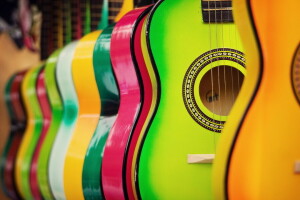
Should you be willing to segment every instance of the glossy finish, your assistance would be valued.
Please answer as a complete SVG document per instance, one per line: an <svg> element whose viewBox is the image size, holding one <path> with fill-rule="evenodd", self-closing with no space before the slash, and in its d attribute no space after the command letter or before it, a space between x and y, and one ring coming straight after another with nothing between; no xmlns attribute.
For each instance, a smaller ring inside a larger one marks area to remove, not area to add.
<svg viewBox="0 0 300 200"><path fill-rule="evenodd" d="M138 80L137 69L133 60L133 53L131 50L134 44L132 40L133 30L136 24L137 19L143 12L145 8L141 9L137 9L129 12L117 23L113 31L111 41L111 56L113 69L119 86L120 96L120 105L116 121L108 137L104 153L102 164L102 181L104 194L106 199L119 199L117 200L125 199L125 188L123 176L123 170L125 166L125 152L137 118L140 109L141 97L140 84Z"/></svg>
<svg viewBox="0 0 300 200"><path fill-rule="evenodd" d="M77 96L74 85L71 68L72 66L72 62L77 42L72 42L72 43L63 48L58 58L57 63L56 71L57 83L59 91L61 95L63 107L64 107L63 112L61 123L58 130L51 152L49 163L49 180L52 191L55 199L65 199L63 173L64 167L64 163L67 150L70 141L72 136L75 125L78 115L78 103Z"/></svg>
<svg viewBox="0 0 300 200"><path fill-rule="evenodd" d="M230 130L229 127L224 135L224 139L228 139L232 143L228 146L230 150L226 162L227 169L225 190L227 190L225 198L234 199L258 200L267 199L298 199L300 195L299 187L300 183L300 176L295 170L296 162L299 162L300 154L299 148L300 142L299 126L300 110L299 103L296 98L292 86L292 78L291 73L296 51L299 47L300 31L300 27L294 25L299 23L299 12L300 2L297 0L290 0L285 2L284 6L279 2L273 2L271 6L267 0L249 0L237 2L237 11L243 13L250 12L249 16L243 15L241 19L240 26L245 41L249 59L258 61L251 68L251 76L246 80L244 90L248 92L246 101L237 101L238 106L235 109L242 108L239 112L242 117L236 127ZM257 38L251 40L252 44L247 41L246 38L253 38L253 30L249 32L244 32L243 27L249 27L253 22L254 28ZM226 152L228 152L228 149L219 149ZM254 83L251 79L255 79Z"/></svg>
<svg viewBox="0 0 300 200"><path fill-rule="evenodd" d="M33 197L36 200L42 199L42 196L40 190L39 191L37 172L37 162L40 155L41 147L43 143L50 125L51 119L51 111L49 102L48 97L46 92L44 75L44 69L42 69L39 74L37 80L36 89L37 95L41 109L42 113L43 121L42 120L43 126L40 135L40 137L37 143L33 156L30 169L30 185Z"/></svg>
<svg viewBox="0 0 300 200"><path fill-rule="evenodd" d="M64 186L65 194L67 199L84 199L82 187L82 173L85 156L90 141L96 129L99 119L101 110L100 99L95 77L93 63L93 52L96 41L102 31L96 31L87 35L80 39L76 47L72 64L72 72L75 88L78 98L79 109L78 114L78 118L66 155L64 169Z"/></svg>
<svg viewBox="0 0 300 200"><path fill-rule="evenodd" d="M227 175L228 160L232 147L234 137L245 112L256 88L260 78L261 71L260 64L261 58L259 46L257 44L257 39L255 36L255 31L253 27L252 23L250 23L250 17L248 7L247 0L243 0L241 1L233 1L233 6L235 7L233 15L237 17L235 21L237 25L247 57L246 62L246 66L252 66L247 69L247 75L244 80L244 82L239 95L229 117L225 127L217 149L216 157L214 162L213 173L213 190L215 199L219 199L221 200L226 199Z"/></svg>
<svg viewBox="0 0 300 200"><path fill-rule="evenodd" d="M212 164L187 164L187 154L214 154L221 130L211 131L196 122L189 114L184 102L183 95L183 84L187 71L195 60L201 55L214 49L223 49L224 47L234 49L241 51L241 45L237 34L235 34L235 25L231 23L221 24L205 24L202 22L201 3L199 0L166 0L158 2L150 14L146 32L148 49L153 66L155 66L158 80L159 102L157 106L155 115L146 136L140 153L140 157L138 169L138 178L139 188L142 199L212 199L211 176ZM202 68L197 68L199 73L197 76L200 83L201 76L209 70L219 65L228 65L234 67L245 74L245 69L241 66L230 60L222 60L221 57L217 64L212 61L208 63ZM200 111L210 118L209 124L216 123L215 120L225 123L227 116L218 115L210 111L202 105L199 95L199 87L195 86L193 91L199 105Z"/></svg>
<svg viewBox="0 0 300 200"><path fill-rule="evenodd" d="M26 74L22 82L21 89L22 96L27 116L27 123L23 138L19 149L17 155L15 171L15 177L18 189L20 193L22 198L27 199L33 199L33 198L30 186L30 167L32 159L42 128L42 113L39 104L36 91L36 83L39 72L41 69L41 67L37 67L29 70Z"/></svg>
<svg viewBox="0 0 300 200"><path fill-rule="evenodd" d="M154 91L156 94L156 89L153 89L152 81L155 83L155 81L151 79L150 74L154 75L151 64L150 60L145 60L142 50L143 42L141 38L145 36L145 32L142 31L142 29L148 13L151 7L150 7L140 16L140 20L135 28L134 33L134 57L137 63L141 78L142 82L142 97L143 99L141 107L141 111L133 132L130 139L130 142L126 151L126 174L125 178L128 197L130 199L137 199L138 197L136 190L136 172L137 156L140 144L144 135L150 119L153 113L155 102Z"/></svg>
<svg viewBox="0 0 300 200"><path fill-rule="evenodd" d="M8 194L10 198L15 199L19 199L20 197L19 191L17 189L15 177L14 173L16 162L17 153L20 147L24 132L26 123L26 117L25 110L21 96L21 83L23 79L26 72L27 71L23 71L16 74L11 87L10 94L11 101L12 107L12 112L13 110L15 116L16 130L14 134L10 148L7 154L7 156L4 171L4 179Z"/></svg>
<svg viewBox="0 0 300 200"><path fill-rule="evenodd" d="M5 88L4 94L6 106L9 118L10 128L9 134L8 135L8 139L7 139L1 156L0 163L0 185L3 192L8 196L10 196L9 191L8 185L6 185L5 180L5 174L6 176L5 167L8 157L8 153L10 150L12 144L13 138L17 128L16 125L16 118L12 105L11 93L12 85L14 81L15 77L13 74L7 82Z"/></svg>
<svg viewBox="0 0 300 200"><path fill-rule="evenodd" d="M102 190L101 181L101 168L103 153L106 142L107 137L115 121L118 110L119 104L119 94L114 75L112 69L110 55L110 47L111 35L114 25L112 25L103 30L95 45L93 56L93 62L95 74L99 92L101 96L101 114L99 122L96 130L91 140L85 156L84 165L82 175L82 185L85 199L104 199Z"/></svg>
<svg viewBox="0 0 300 200"><path fill-rule="evenodd" d="M54 199L51 190L49 181L48 170L50 155L52 148L62 117L63 107L60 95L57 86L55 73L57 61L59 55L62 49L58 49L53 53L51 55L47 60L45 66L45 84L48 97L51 109L51 121L47 132L41 147L40 154L38 160L37 167L38 183L42 194L45 199Z"/></svg>

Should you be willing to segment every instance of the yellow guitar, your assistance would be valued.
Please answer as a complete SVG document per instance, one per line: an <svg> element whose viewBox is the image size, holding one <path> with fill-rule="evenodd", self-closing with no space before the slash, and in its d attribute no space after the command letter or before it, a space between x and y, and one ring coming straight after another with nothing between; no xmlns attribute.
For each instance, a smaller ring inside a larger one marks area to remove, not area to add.
<svg viewBox="0 0 300 200"><path fill-rule="evenodd" d="M84 36L78 43L75 50L72 69L75 88L78 98L79 109L78 112L78 119L66 154L64 170L64 183L66 199L84 199L84 196L82 188L82 175L84 160L89 144L98 124L101 112L100 97L95 78L93 62L93 53L95 44L102 31L103 30L98 30ZM122 7L122 11L128 10L128 1L125 1ZM103 1L103 6L107 5L107 1ZM132 0L129 0L130 3Z"/></svg>
<svg viewBox="0 0 300 200"><path fill-rule="evenodd" d="M248 74L244 82L242 89L220 139L214 169L214 190L216 199L268 200L299 199L300 195L299 187L300 183L300 129L299 125L300 113L300 107L299 103L300 95L299 81L300 77L300 27L298 26L300 17L299 12L300 0L275 1L259 0L235 0L234 5L235 19L242 36L243 43L247 57Z"/></svg>
<svg viewBox="0 0 300 200"><path fill-rule="evenodd" d="M28 70L22 82L21 89L22 98L24 102L24 106L26 110L27 116L27 122L26 127L22 141L20 146L18 152L16 159L15 174L16 184L22 198L27 199L31 199L33 198L30 187L30 179L29 174L32 157L42 128L42 115L39 104L36 92L36 83L37 77L42 66Z"/></svg>

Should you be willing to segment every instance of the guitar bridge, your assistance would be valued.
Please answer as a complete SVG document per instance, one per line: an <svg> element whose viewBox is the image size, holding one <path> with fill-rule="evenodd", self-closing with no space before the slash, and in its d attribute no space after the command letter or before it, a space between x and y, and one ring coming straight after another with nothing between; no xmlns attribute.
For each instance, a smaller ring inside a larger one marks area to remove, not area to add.
<svg viewBox="0 0 300 200"><path fill-rule="evenodd" d="M215 154L188 154L187 157L187 163L190 164L204 164L213 163L214 157L215 159Z"/></svg>

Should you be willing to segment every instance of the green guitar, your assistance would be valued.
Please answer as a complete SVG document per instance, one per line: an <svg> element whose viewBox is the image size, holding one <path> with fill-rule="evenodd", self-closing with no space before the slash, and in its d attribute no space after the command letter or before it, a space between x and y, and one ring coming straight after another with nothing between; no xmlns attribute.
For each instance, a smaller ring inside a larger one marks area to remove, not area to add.
<svg viewBox="0 0 300 200"><path fill-rule="evenodd" d="M110 44L111 36L114 26L114 24L107 26L109 19L114 19L121 9L122 5L120 1L110 1L104 0L102 8L102 18L98 25L98 29L103 29L103 30L95 45L93 55L93 64L98 88L101 98L101 110L100 119L95 132L91 140L85 157L82 175L82 185L85 199L104 199L101 183L101 167L104 149L107 137L115 121L119 105L119 93L112 69L110 55Z"/></svg>
<svg viewBox="0 0 300 200"><path fill-rule="evenodd" d="M245 61L240 40L233 21L231 1L185 0L165 0L158 2L150 14L146 25L147 45L152 64L156 70L158 82L158 94L159 100L156 111L140 151L140 157L138 167L138 188L142 199L212 199L211 176L211 171L217 142L233 103L239 91L245 72L244 65Z"/></svg>
<svg viewBox="0 0 300 200"><path fill-rule="evenodd" d="M8 139L6 141L2 154L0 158L0 187L5 194L10 197L9 189L6 184L5 181L5 167L8 154L9 151L11 147L16 129L17 128L15 123L16 119L15 112L14 114L11 97L11 92L12 84L14 80L16 75L12 75L8 81L7 82L5 88L5 94L4 94L6 106L8 112L10 124L10 131L8 135Z"/></svg>
<svg viewBox="0 0 300 200"><path fill-rule="evenodd" d="M101 189L100 183L101 175L100 171L103 154L103 151L105 146L106 140L111 128L115 121L118 109L119 103L119 95L118 90L112 70L110 59L109 51L110 43L110 37L114 26L109 26L108 28L104 29L97 42L94 49L94 54L99 55L93 57L94 68L99 92L101 96L101 105L102 107L100 119L97 128L91 141L85 157L83 172L83 181L82 185L84 192L85 199L92 199L97 197L103 199L103 195Z"/></svg>
<svg viewBox="0 0 300 200"><path fill-rule="evenodd" d="M61 50L61 49L54 51L47 60L45 67L45 78L46 88L51 108L52 111L51 116L51 122L40 151L40 155L38 159L37 170L38 181L41 193L45 199L54 199L51 191L49 182L48 173L48 169L49 159L53 143L57 133L59 125L61 121L62 117L62 113L63 107L60 95L57 86L55 74L56 65L58 56Z"/></svg>

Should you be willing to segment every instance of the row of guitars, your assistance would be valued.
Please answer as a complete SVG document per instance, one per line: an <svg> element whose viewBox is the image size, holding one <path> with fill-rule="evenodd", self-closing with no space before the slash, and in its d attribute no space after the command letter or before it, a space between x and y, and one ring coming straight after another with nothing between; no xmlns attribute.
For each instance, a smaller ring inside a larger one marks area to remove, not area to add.
<svg viewBox="0 0 300 200"><path fill-rule="evenodd" d="M56 51L43 63L26 71L16 73L7 83L5 96L11 120L11 131L1 159L1 185L6 194L13 199L105 199L109 200L136 199L237 199L261 200L270 199L300 199L300 129L299 125L300 113L300 41L299 12L300 4L299 0L274 1L270 5L268 0L232 0L219 1L207 0L162 0L152 5L137 8L127 13L115 24L110 25L102 30L94 31Z"/></svg>

